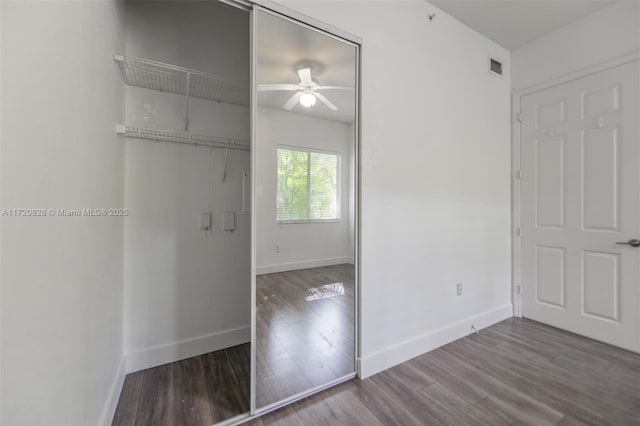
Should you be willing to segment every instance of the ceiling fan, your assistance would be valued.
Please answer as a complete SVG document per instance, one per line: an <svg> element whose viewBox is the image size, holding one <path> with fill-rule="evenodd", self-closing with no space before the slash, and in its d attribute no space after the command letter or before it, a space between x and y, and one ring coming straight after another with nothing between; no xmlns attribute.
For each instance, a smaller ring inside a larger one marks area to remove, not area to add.
<svg viewBox="0 0 640 426"><path fill-rule="evenodd" d="M302 68L297 71L300 80L298 84L262 84L258 85L258 91L297 91L283 106L284 109L290 111L299 101L302 106L309 108L315 105L317 98L333 111L339 110L338 108L322 94L317 91L330 89L341 90L354 90L350 87L340 86L321 86L311 78L311 68Z"/></svg>

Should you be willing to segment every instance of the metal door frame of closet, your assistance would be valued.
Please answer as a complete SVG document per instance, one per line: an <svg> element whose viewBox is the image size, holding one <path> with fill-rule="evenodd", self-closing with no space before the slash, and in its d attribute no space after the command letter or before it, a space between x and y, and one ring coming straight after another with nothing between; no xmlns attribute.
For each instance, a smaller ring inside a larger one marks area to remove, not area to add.
<svg viewBox="0 0 640 426"><path fill-rule="evenodd" d="M219 424L238 424L255 417L262 415L353 378L359 374L360 344L360 250L360 132L360 83L361 73L360 66L362 41L359 37L319 21L269 0L218 0L246 11L250 12L251 78L251 182L251 325L251 362L250 413L235 417ZM255 82L255 75L257 63L256 47L256 15L258 11L274 15L313 31L316 31L353 46L356 50L356 103L355 147L355 177L354 247L355 273L354 334L354 372L348 375L328 383L289 397L268 406L255 409L256 359L256 198L256 153L255 155L257 92Z"/></svg>
<svg viewBox="0 0 640 426"><path fill-rule="evenodd" d="M361 122L360 118L361 38L300 13L270 0L218 0L250 13L251 89L250 105L251 113L251 135L250 139L251 153L251 307L251 361L250 412L229 419L218 424L218 426L239 424L272 411L356 377L360 370L360 250L360 146ZM256 46L256 11L268 13L353 46L356 50L356 107L355 144L354 148L355 158L355 169L354 183L355 187L354 238L355 281L354 326L354 372L325 384L289 397L270 405L256 409L255 404L256 354L256 192L255 172L256 166L255 142L257 97L255 77L257 63Z"/></svg>

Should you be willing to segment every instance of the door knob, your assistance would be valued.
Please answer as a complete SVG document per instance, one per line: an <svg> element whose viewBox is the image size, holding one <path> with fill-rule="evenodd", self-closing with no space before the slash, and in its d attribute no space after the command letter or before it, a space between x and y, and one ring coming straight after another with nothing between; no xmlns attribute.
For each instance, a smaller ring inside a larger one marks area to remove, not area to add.
<svg viewBox="0 0 640 426"><path fill-rule="evenodd" d="M625 242L616 242L616 244L621 245L628 245L632 247L640 247L640 240L638 239L630 239L629 241Z"/></svg>

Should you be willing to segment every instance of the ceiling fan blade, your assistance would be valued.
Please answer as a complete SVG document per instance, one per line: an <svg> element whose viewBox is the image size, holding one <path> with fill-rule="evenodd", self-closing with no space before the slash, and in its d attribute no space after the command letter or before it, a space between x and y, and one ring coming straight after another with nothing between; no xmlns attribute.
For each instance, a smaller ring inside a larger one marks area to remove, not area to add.
<svg viewBox="0 0 640 426"><path fill-rule="evenodd" d="M304 92L299 92L295 94L283 105L284 110L290 111L298 102L303 93Z"/></svg>
<svg viewBox="0 0 640 426"><path fill-rule="evenodd" d="M331 102L325 97L319 93L315 92L313 94L328 107L332 110L333 110L335 111L339 109Z"/></svg>
<svg viewBox="0 0 640 426"><path fill-rule="evenodd" d="M312 82L311 73L311 69L309 68L305 68L298 70L298 73L301 83L306 84L308 84Z"/></svg>
<svg viewBox="0 0 640 426"><path fill-rule="evenodd" d="M258 90L261 91L291 91L298 90L298 86L294 84L259 84L258 86Z"/></svg>
<svg viewBox="0 0 640 426"><path fill-rule="evenodd" d="M328 90L326 89L339 90L354 90L354 88L353 87L341 86L319 86L315 89L318 90L322 90L320 89Z"/></svg>

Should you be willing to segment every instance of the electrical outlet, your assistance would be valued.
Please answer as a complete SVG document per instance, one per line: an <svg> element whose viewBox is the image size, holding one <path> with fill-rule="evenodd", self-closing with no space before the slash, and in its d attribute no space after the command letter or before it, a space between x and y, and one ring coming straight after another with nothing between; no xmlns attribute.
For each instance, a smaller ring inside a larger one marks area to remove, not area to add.
<svg viewBox="0 0 640 426"><path fill-rule="evenodd" d="M463 284L460 282L456 284L456 294L457 296L461 296L463 293Z"/></svg>
<svg viewBox="0 0 640 426"><path fill-rule="evenodd" d="M275 251L276 253L280 253L280 246L278 245L275 246Z"/></svg>

